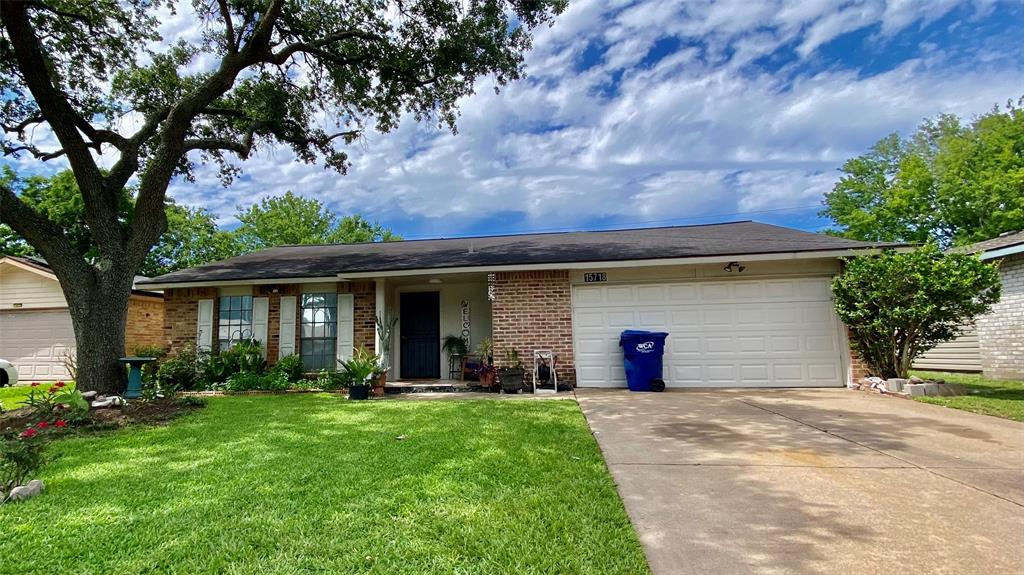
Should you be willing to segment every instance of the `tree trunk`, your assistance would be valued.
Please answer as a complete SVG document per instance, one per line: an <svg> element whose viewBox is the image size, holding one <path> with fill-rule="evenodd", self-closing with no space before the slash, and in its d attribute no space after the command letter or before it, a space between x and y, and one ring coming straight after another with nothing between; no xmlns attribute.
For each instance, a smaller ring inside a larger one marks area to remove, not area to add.
<svg viewBox="0 0 1024 575"><path fill-rule="evenodd" d="M98 281L89 285L64 290L73 324L76 338L76 387L81 391L96 391L102 394L122 394L127 388L127 374L125 366L119 360L125 353L125 331L132 280L124 281L123 276L134 277L129 271L122 269L113 269L97 273ZM62 284L70 283L62 278Z"/></svg>

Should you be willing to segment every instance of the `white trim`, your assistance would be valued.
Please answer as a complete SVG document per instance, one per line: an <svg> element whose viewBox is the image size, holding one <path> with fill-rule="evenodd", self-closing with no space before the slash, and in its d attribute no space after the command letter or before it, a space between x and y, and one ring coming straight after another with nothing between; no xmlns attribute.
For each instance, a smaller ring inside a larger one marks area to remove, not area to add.
<svg viewBox="0 0 1024 575"><path fill-rule="evenodd" d="M1014 245L987 251L982 252L980 256L982 260L988 260L1020 253L1024 253L1024 243Z"/></svg>
<svg viewBox="0 0 1024 575"><path fill-rule="evenodd" d="M22 262L8 256L0 257L0 264L8 264L20 269L31 272L55 281L59 281L55 274L40 269L36 267Z"/></svg>
<svg viewBox="0 0 1024 575"><path fill-rule="evenodd" d="M336 347L336 359L338 363L335 369L339 367L341 362L349 359L353 356L354 350L354 294L338 294L337 296L336 325L337 334Z"/></svg>
<svg viewBox="0 0 1024 575"><path fill-rule="evenodd" d="M280 284L285 285L299 283L336 283L340 280L334 275L327 277L278 278L262 279L256 279L201 281L189 282L170 282L155 284L144 284L138 289L146 291L161 289L186 288L193 287L218 287L238 285L259 285Z"/></svg>
<svg viewBox="0 0 1024 575"><path fill-rule="evenodd" d="M260 343L262 353L265 358L267 353L268 335L269 311L269 298L265 297L254 297L252 301L252 337Z"/></svg>
<svg viewBox="0 0 1024 575"><path fill-rule="evenodd" d="M200 299L197 303L197 325L196 346L199 351L211 351L213 348L213 331L214 299Z"/></svg>
<svg viewBox="0 0 1024 575"><path fill-rule="evenodd" d="M294 354L296 353L296 296L288 295L279 297L279 358Z"/></svg>
<svg viewBox="0 0 1024 575"><path fill-rule="evenodd" d="M330 277L257 279L161 283L144 285L142 289L159 289L197 287L210 287L247 284L258 285L304 283L322 283L366 279L422 275L436 275L466 273L484 273L511 271L567 270L597 268L625 268L717 263L736 261L777 261L838 258L882 253L883 248L856 249L774 253L768 254L741 254L691 257L581 262L559 262L539 264L489 265L436 268L422 268L386 271L339 273ZM913 246L892 248L899 252L913 251Z"/></svg>
<svg viewBox="0 0 1024 575"><path fill-rule="evenodd" d="M385 321L387 317L386 308L386 288L385 286L386 280L382 278L375 278L375 306L374 313L375 317L374 334L374 352L379 355L383 355L382 345L379 331L377 328L377 321ZM390 364L390 358L386 358L385 363Z"/></svg>
<svg viewBox="0 0 1024 575"><path fill-rule="evenodd" d="M869 248L858 250L836 250L812 252L791 252L768 254L745 254L675 258L643 259L608 261L572 262L486 266L469 266L431 269L427 268L374 272L339 273L337 277L340 281L384 277L454 274L459 273L486 273L508 271L529 271L627 268L718 263L737 261L784 261L810 259L829 259L882 253L882 249ZM901 252L912 251L910 247L894 248Z"/></svg>

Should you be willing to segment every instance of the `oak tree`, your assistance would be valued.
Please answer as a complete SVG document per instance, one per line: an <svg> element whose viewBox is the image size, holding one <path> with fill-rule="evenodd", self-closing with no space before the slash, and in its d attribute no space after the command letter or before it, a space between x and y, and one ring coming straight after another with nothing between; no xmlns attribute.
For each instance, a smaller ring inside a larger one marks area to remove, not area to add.
<svg viewBox="0 0 1024 575"><path fill-rule="evenodd" d="M369 127L387 133L405 116L455 129L458 99L471 94L481 78L493 76L495 87L520 78L533 28L547 23L564 8L564 0L198 0L192 2L199 39L159 38L158 21L176 3L163 0L17 0L0 2L0 126L4 130L3 153L45 161L62 160L71 168L84 205L84 219L98 254L91 260L84 259L63 228L23 201L9 186L0 186L0 221L22 236L49 262L65 293L76 334L79 389L107 392L123 390L125 373L117 358L124 349L124 327L132 279L167 226L166 193L172 178L194 179L196 162L215 162L226 185L239 171L239 163L260 148L287 145L301 162L321 162L343 174L349 164L343 148ZM131 183L138 189L130 219L120 218L123 190ZM48 147L34 135L50 132L57 145Z"/></svg>

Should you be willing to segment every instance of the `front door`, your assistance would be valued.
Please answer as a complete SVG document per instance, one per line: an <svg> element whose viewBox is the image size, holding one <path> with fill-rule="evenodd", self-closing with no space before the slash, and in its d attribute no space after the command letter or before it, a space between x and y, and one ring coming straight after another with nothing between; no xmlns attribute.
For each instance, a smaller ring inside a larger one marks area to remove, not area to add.
<svg viewBox="0 0 1024 575"><path fill-rule="evenodd" d="M440 379L440 327L439 292L409 292L400 294L401 372L400 377L404 379Z"/></svg>

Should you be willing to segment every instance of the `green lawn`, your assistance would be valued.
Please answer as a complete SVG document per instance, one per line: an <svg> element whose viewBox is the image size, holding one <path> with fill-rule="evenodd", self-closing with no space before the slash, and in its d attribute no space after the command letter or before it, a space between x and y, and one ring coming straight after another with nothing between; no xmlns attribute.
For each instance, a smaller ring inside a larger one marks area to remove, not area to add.
<svg viewBox="0 0 1024 575"><path fill-rule="evenodd" d="M392 401L350 402L334 394L211 398L207 407L166 427L132 428L104 435L63 439L50 447L56 460L43 470L46 493L26 503L0 505L0 572L21 574L88 573L465 573L649 573L644 556L593 438L577 405L570 401Z"/></svg>
<svg viewBox="0 0 1024 575"><path fill-rule="evenodd" d="M28 396L29 392L32 388L27 385L23 386L7 387L0 388L0 405L5 410L12 410L22 407L21 402ZM49 388L52 384L41 384L38 388L44 391Z"/></svg>
<svg viewBox="0 0 1024 575"><path fill-rule="evenodd" d="M922 397L914 398L920 401L973 412L1016 420L1024 422L1024 381L993 380L984 378L980 375L916 371L912 372L922 378L931 379L940 378L952 383L964 384L970 391L970 395L947 397Z"/></svg>

